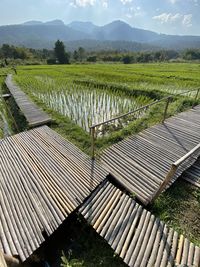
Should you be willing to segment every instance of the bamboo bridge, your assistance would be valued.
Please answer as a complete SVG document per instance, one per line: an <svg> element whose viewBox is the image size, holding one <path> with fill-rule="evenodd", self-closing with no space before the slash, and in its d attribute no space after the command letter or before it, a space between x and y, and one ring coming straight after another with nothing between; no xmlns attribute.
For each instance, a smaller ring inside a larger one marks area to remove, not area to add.
<svg viewBox="0 0 200 267"><path fill-rule="evenodd" d="M80 213L87 221L110 245L113 249L124 261L129 267L176 266L180 264L184 266L200 266L200 248L195 245L161 221L130 196L131 192L145 205L152 201L167 188L184 172L182 177L196 186L200 186L200 162L198 158L200 154L200 105L186 112L181 113L136 135L130 137L112 146L103 152L99 162L90 158L74 145L52 130L46 125L8 137L0 141L0 266L6 267L4 257L18 257L22 262L27 260L41 245L45 240L45 236L50 236L72 212ZM17 86L13 85L10 74L5 80L10 92L29 123L30 128L50 121L49 116L38 109Z"/></svg>
<svg viewBox="0 0 200 267"><path fill-rule="evenodd" d="M195 162L200 154L200 106L196 106L196 107L188 111L180 113L164 121L164 122L151 127L118 143L113 145L103 152L100 158L100 162L115 179L130 192L135 194L138 199L144 204L146 205L154 200L161 192L167 188L187 169Z"/></svg>
<svg viewBox="0 0 200 267"><path fill-rule="evenodd" d="M9 91L13 97L18 107L21 111L26 119L27 123L30 128L46 124L50 122L51 122L51 118L42 110L37 107L18 86L13 83L11 74L9 74L6 78L5 83Z"/></svg>

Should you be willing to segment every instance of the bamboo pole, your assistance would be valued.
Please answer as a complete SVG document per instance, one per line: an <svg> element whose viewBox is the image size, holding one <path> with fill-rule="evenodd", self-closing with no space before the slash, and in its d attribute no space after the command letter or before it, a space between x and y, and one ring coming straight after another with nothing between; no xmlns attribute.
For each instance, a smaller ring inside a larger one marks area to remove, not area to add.
<svg viewBox="0 0 200 267"><path fill-rule="evenodd" d="M200 148L200 144L199 144L196 146L186 154L174 163L172 164L171 168L167 174L164 180L161 184L159 189L158 190L154 195L152 198L151 202L152 202L157 198L167 185L173 177L176 172L176 171L180 165L188 159L188 158L193 156Z"/></svg>
<svg viewBox="0 0 200 267"><path fill-rule="evenodd" d="M163 121L161 122L164 122L166 118L167 114L168 107L171 99L171 97L168 97L166 103L163 117Z"/></svg>
<svg viewBox="0 0 200 267"><path fill-rule="evenodd" d="M92 159L95 159L95 127L91 127L91 149Z"/></svg>
<svg viewBox="0 0 200 267"><path fill-rule="evenodd" d="M195 102L197 100L199 94L200 88L196 90L198 91L197 92L195 98ZM195 105L195 103L194 103L192 107L193 109Z"/></svg>
<svg viewBox="0 0 200 267"><path fill-rule="evenodd" d="M18 267L23 266L19 263L21 262L16 258L5 254L3 255L6 263L7 267Z"/></svg>
<svg viewBox="0 0 200 267"><path fill-rule="evenodd" d="M173 177L178 167L174 164L173 163L169 172L168 172L166 177L164 181L161 184L159 189L158 190L152 198L151 202L153 202L160 194L169 182Z"/></svg>
<svg viewBox="0 0 200 267"><path fill-rule="evenodd" d="M6 263L4 254L1 252L1 249L0 252L0 266L3 267L7 267L7 264Z"/></svg>

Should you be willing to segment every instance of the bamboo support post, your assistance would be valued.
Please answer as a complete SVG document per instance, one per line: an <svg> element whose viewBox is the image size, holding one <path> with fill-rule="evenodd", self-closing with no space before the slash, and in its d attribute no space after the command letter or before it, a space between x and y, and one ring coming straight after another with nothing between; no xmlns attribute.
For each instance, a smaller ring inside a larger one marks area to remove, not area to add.
<svg viewBox="0 0 200 267"><path fill-rule="evenodd" d="M162 122L164 122L166 118L167 114L168 107L171 99L171 97L168 97L166 103L164 113Z"/></svg>
<svg viewBox="0 0 200 267"><path fill-rule="evenodd" d="M173 163L169 172L168 172L166 176L164 181L161 184L158 190L152 198L151 202L153 202L162 192L166 186L173 177L178 167L179 166L177 166L174 164Z"/></svg>
<svg viewBox="0 0 200 267"><path fill-rule="evenodd" d="M18 267L22 266L21 262L16 258L11 256L5 255L4 253L4 256L6 263L8 267Z"/></svg>
<svg viewBox="0 0 200 267"><path fill-rule="evenodd" d="M0 249L0 266L3 267L7 267L7 266L4 255L1 251Z"/></svg>
<svg viewBox="0 0 200 267"><path fill-rule="evenodd" d="M198 144L191 150L182 157L176 161L176 162L171 165L171 168L167 174L164 180L161 184L158 190L154 195L152 198L151 202L153 202L161 193L165 188L169 182L173 177L176 172L176 171L180 165L184 162L189 158L194 156L195 153L199 150L200 150L200 144Z"/></svg>
<svg viewBox="0 0 200 267"><path fill-rule="evenodd" d="M92 159L95 159L95 127L91 127L91 149Z"/></svg>
<svg viewBox="0 0 200 267"><path fill-rule="evenodd" d="M200 88L198 88L197 91L195 98L195 102L197 100L199 94ZM192 107L193 109L195 105L195 103L194 103Z"/></svg>

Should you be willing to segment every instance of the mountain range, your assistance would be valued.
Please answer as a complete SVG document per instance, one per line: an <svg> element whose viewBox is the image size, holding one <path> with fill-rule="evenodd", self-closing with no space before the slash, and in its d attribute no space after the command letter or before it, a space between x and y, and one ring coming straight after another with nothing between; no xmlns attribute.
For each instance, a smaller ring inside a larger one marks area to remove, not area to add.
<svg viewBox="0 0 200 267"><path fill-rule="evenodd" d="M127 51L154 50L162 48L169 49L176 49L178 50L188 48L200 48L200 36L190 36L172 35L160 34L152 31L135 28L124 22L119 20L110 23L103 26L99 26L95 25L91 22L87 22L75 21L67 25L66 26L62 20L54 20L46 22L36 21L29 21L22 24L14 25L0 26L0 45L6 43L15 45L41 49L42 48L53 48L55 41L58 39L62 40L72 50L80 46L90 50L109 49L115 49Z"/></svg>

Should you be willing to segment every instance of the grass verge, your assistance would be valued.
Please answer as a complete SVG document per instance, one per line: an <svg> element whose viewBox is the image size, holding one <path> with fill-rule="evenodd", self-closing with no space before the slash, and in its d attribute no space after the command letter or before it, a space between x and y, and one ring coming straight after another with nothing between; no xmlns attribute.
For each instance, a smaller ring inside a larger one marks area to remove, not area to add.
<svg viewBox="0 0 200 267"><path fill-rule="evenodd" d="M158 198L149 208L152 213L173 228L178 232L186 237L200 247L200 189L192 185L180 178L171 186L171 187L158 197Z"/></svg>

